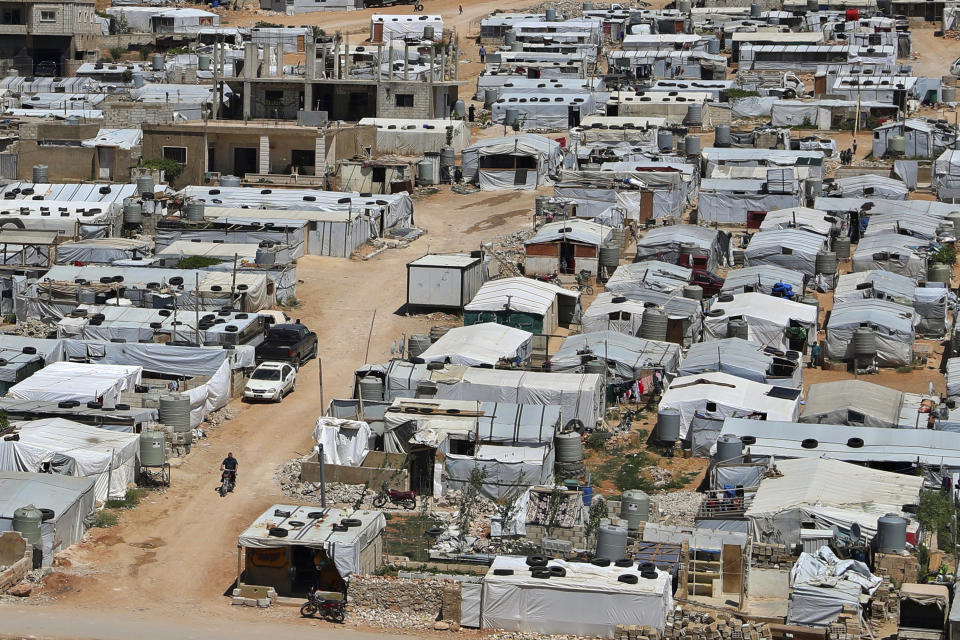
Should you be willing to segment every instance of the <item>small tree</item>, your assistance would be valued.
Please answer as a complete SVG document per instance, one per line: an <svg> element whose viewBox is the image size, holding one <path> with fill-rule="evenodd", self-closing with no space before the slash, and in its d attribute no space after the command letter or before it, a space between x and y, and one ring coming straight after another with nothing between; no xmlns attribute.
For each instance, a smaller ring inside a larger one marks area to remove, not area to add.
<svg viewBox="0 0 960 640"><path fill-rule="evenodd" d="M119 47L112 47L109 51L111 58L115 61L119 61L122 57L127 51L127 49L117 46Z"/></svg>
<svg viewBox="0 0 960 640"><path fill-rule="evenodd" d="M607 517L609 513L608 506L605 500L595 497L588 511L588 517L584 531L586 540L592 541L597 533L602 520Z"/></svg>
<svg viewBox="0 0 960 640"><path fill-rule="evenodd" d="M561 508L566 500L565 492L561 488L554 486L549 494L545 530L548 537L551 536L554 528L559 525Z"/></svg>
<svg viewBox="0 0 960 640"><path fill-rule="evenodd" d="M465 545L466 537L479 514L480 506L481 490L487 475L485 469L479 466L474 466L466 485L462 490L459 502L459 508L456 519L460 543Z"/></svg>

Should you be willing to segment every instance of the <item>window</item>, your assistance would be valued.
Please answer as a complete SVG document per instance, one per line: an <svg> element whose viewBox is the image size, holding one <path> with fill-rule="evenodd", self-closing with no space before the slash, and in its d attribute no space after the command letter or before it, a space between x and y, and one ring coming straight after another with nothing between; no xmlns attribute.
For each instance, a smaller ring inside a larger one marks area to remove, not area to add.
<svg viewBox="0 0 960 640"><path fill-rule="evenodd" d="M783 247L781 249L781 254L784 255L793 255L793 248Z"/></svg>
<svg viewBox="0 0 960 640"><path fill-rule="evenodd" d="M186 147L171 147L163 146L163 158L174 161L182 165L186 165L187 161L187 151Z"/></svg>
<svg viewBox="0 0 960 640"><path fill-rule="evenodd" d="M40 10L40 22L55 22L57 18L55 10Z"/></svg>
<svg viewBox="0 0 960 640"><path fill-rule="evenodd" d="M865 417L863 413L848 409L848 415L847 419L848 423L853 424L858 424L863 425L865 422Z"/></svg>
<svg viewBox="0 0 960 640"><path fill-rule="evenodd" d="M294 149L291 153L291 164L296 167L311 167L315 165L315 150L300 150Z"/></svg>
<svg viewBox="0 0 960 640"><path fill-rule="evenodd" d="M716 402L708 401L705 407L706 411L711 412L716 412L717 410L717 406Z"/></svg>
<svg viewBox="0 0 960 640"><path fill-rule="evenodd" d="M267 90L265 93L265 105L272 107L279 107L283 106L284 91L280 90Z"/></svg>
<svg viewBox="0 0 960 640"><path fill-rule="evenodd" d="M395 94L395 107L414 107L414 98L413 94Z"/></svg>

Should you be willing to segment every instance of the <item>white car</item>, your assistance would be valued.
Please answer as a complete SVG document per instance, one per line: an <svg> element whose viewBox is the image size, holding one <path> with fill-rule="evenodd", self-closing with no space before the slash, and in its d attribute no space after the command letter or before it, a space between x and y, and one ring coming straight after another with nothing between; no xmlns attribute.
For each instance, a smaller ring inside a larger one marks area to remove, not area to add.
<svg viewBox="0 0 960 640"><path fill-rule="evenodd" d="M262 362L253 372L245 387L243 396L247 400L264 400L280 402L285 395L294 391L296 382L296 370L291 364L282 362Z"/></svg>

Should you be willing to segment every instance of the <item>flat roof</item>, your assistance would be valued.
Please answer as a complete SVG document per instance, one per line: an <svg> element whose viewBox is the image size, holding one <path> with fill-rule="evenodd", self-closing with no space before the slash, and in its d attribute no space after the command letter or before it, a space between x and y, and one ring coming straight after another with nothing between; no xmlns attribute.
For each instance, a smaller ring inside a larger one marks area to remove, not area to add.
<svg viewBox="0 0 960 640"><path fill-rule="evenodd" d="M408 266L435 267L457 267L461 268L477 264L482 260L478 257L476 258L466 254L429 254L408 263Z"/></svg>

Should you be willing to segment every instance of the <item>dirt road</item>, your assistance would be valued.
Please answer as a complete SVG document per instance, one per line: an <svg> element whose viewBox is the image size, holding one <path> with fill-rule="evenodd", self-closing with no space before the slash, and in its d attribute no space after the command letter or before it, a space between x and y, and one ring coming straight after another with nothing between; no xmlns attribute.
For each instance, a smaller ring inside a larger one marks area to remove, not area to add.
<svg viewBox="0 0 960 640"><path fill-rule="evenodd" d="M52 603L37 610L52 621L56 616L91 615L108 607L112 614L131 623L139 616L170 617L171 624L202 628L205 621L215 620L218 627L264 620L306 626L310 623L297 618L297 610L283 607L268 611L232 607L223 595L236 577L237 558L236 539L242 529L271 504L284 501L272 474L277 465L312 448L311 431L321 411L317 360L301 369L296 392L278 405L231 405L240 412L193 449L180 468L173 471L173 486L164 494L152 494L135 509L124 513L118 527L92 530L87 540L67 552L66 580L52 581L47 594ZM371 328L370 362L389 360L391 344L403 334L428 330L430 319L397 314L405 302L406 263L428 252L471 250L496 236L530 226L534 193L456 195L445 191L415 203L416 222L429 232L407 248L387 251L368 261L307 257L298 261L300 307L294 314L319 334L324 374L324 400L349 396L353 370L364 362ZM240 462L238 491L224 499L213 490L218 480L217 468L229 450ZM30 633L47 634L40 625ZM0 605L0 617L7 619L7 611ZM173 631L167 637L190 636ZM11 630L0 624L0 633Z"/></svg>

